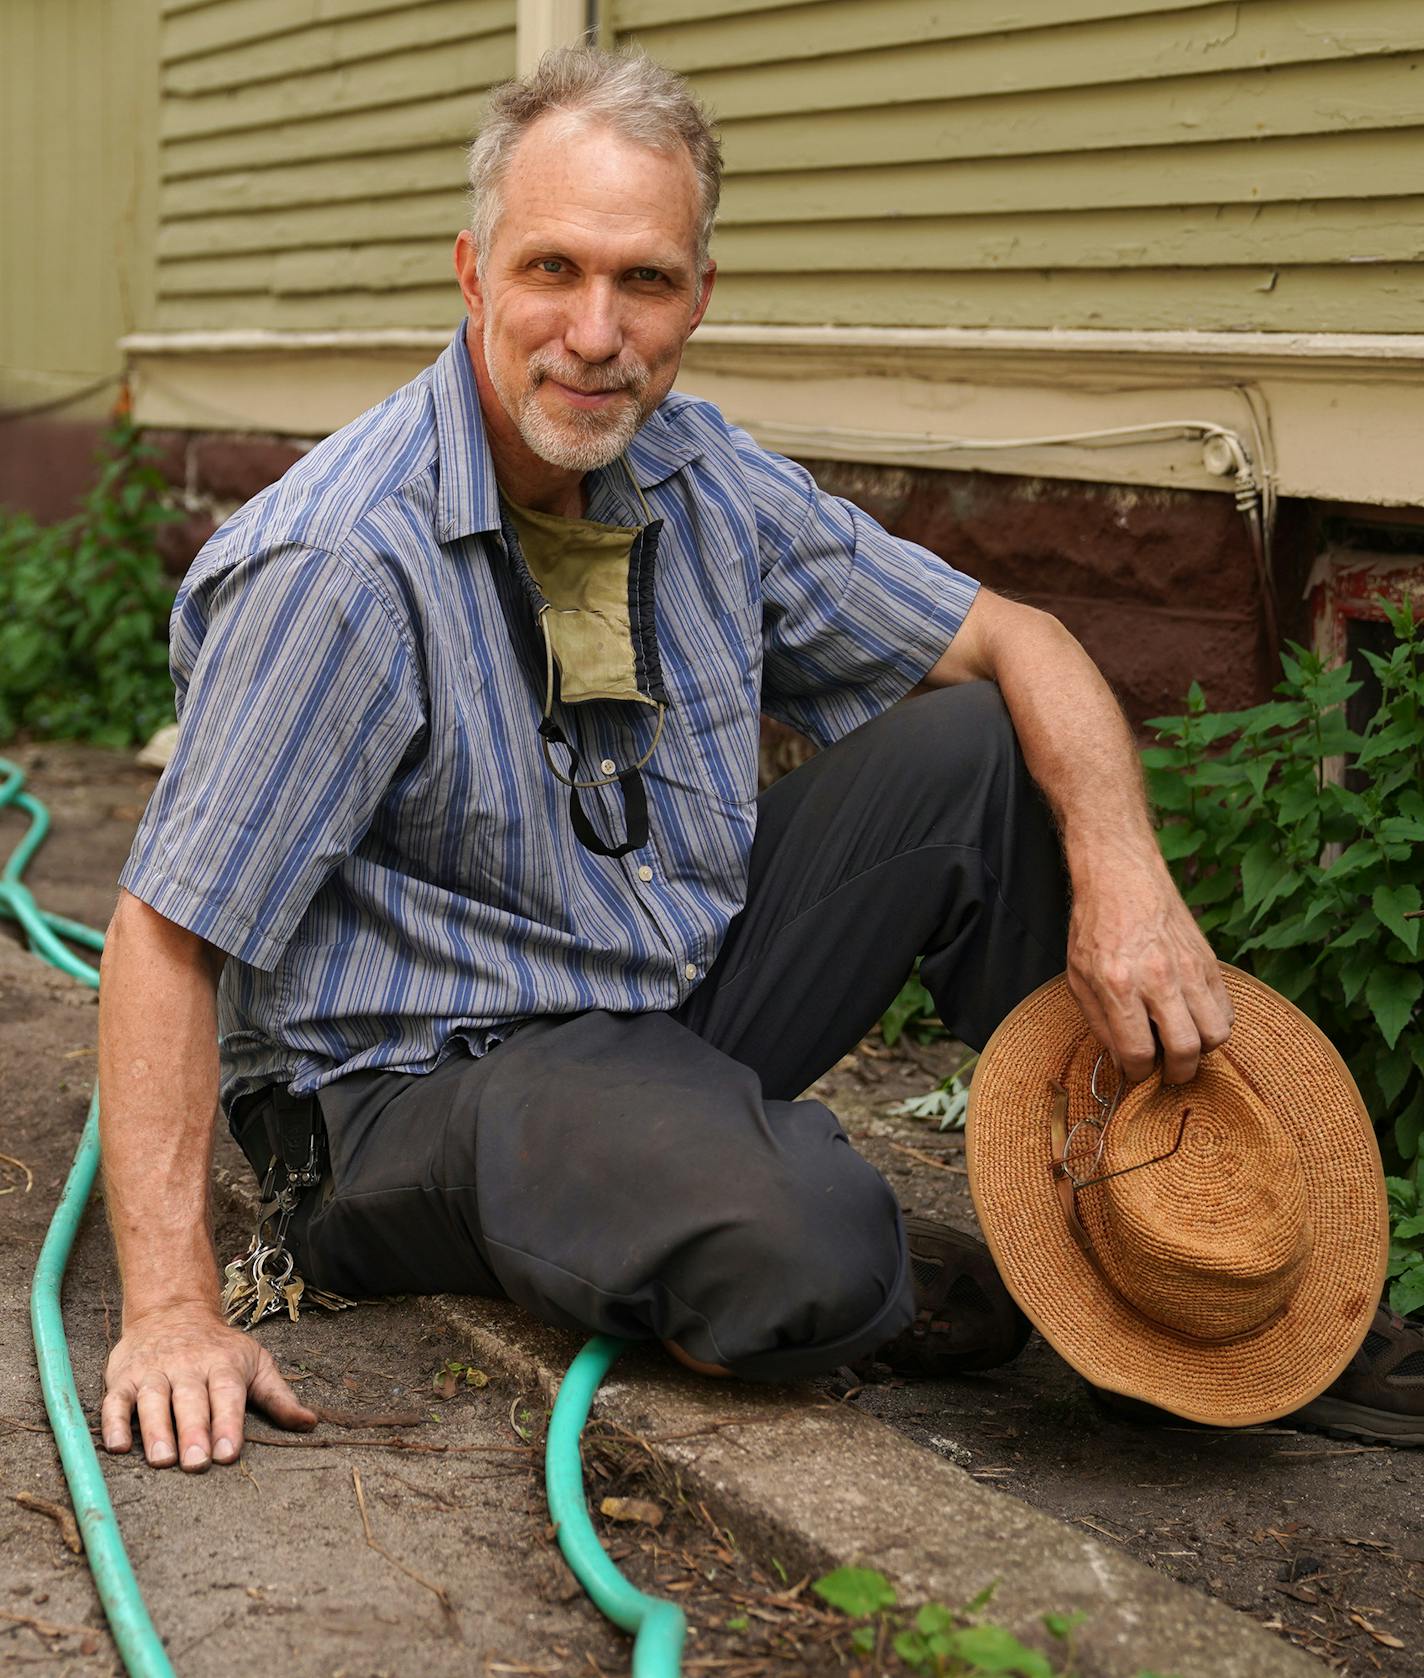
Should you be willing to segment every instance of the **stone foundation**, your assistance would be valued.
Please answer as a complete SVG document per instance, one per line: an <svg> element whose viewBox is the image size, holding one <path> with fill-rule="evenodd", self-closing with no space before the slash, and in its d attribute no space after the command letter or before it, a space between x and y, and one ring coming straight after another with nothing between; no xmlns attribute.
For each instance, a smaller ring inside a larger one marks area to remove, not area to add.
<svg viewBox="0 0 1424 1678"><path fill-rule="evenodd" d="M1258 569L1246 523L1229 495L1100 485L999 475L808 461L821 486L862 506L895 533L925 545L992 588L1055 613L1073 631L1107 674L1136 728L1148 717L1177 711L1192 680L1200 681L1213 708L1245 707L1267 696L1276 677L1266 587ZM275 437L153 431L149 436L184 518L164 533L165 564L178 577L216 526L301 457L311 442ZM1272 583L1281 634L1308 635L1301 591L1315 525L1309 509L1287 504L1278 521ZM790 767L810 749L791 731L770 723L762 754L768 775Z"/></svg>

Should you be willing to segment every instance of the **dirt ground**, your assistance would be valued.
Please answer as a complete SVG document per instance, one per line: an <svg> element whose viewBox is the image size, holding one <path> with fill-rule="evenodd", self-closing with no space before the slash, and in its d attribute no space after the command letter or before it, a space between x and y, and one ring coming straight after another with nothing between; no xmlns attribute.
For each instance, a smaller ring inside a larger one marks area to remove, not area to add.
<svg viewBox="0 0 1424 1678"><path fill-rule="evenodd" d="M1021 1357L1003 1370L941 1383L885 1379L865 1385L849 1399L995 1486L1124 1548L1140 1560L1249 1614L1346 1674L1424 1674L1424 1454L1333 1439L1283 1422L1267 1428L1214 1431L1133 1423L1102 1409L1086 1386L1036 1334ZM858 1148L889 1178L906 1211L938 1217L967 1230L975 1228L961 1134L887 1112L907 1095L923 1096L963 1053L947 1043L909 1044L897 1054L872 1037L814 1087L839 1115Z"/></svg>
<svg viewBox="0 0 1424 1678"><path fill-rule="evenodd" d="M351 1678L413 1672L625 1672L628 1649L573 1588L548 1535L536 1450L543 1417L505 1380L439 1397L430 1382L442 1365L465 1355L436 1314L410 1301L259 1329L310 1403L367 1425L323 1424L316 1445L253 1445L241 1468L193 1478L108 1458L109 1485L145 1591L184 1676L261 1670ZM1142 1426L1106 1413L1038 1337L1010 1369L950 1383L869 1382L847 1399L1010 1494L1124 1547L1141 1560L1254 1616L1347 1674L1424 1674L1424 1458L1280 1426L1234 1433ZM34 1184L0 1164L0 1339L0 1664L88 1675L117 1670L83 1558L69 1553L54 1522L15 1495L67 1502L29 1354L26 1300L30 1271L78 1133L93 1074L94 996L31 962L0 923L0 1152L26 1162ZM804 1581L780 1580L649 1472L635 1441L607 1438L591 1454L603 1491L647 1497L664 1511L659 1526L619 1524L608 1536L627 1571L645 1586L682 1597L695 1628L687 1666L743 1678L767 1671L838 1671L849 1657L836 1622L813 1607ZM7 748L51 810L55 828L27 878L45 906L102 927L135 822L156 777L118 754L49 745ZM897 1099L924 1091L954 1060L948 1044L908 1045L891 1053L872 1037L816 1087L910 1209L973 1228L961 1137L886 1112ZM74 1257L65 1308L82 1399L96 1409L106 1341L115 1331L118 1304L107 1237L92 1210ZM246 1168L226 1142L219 1153L222 1252L245 1246L240 1209ZM0 857L7 854L22 824L0 811ZM373 1543L366 1543L352 1470L359 1471Z"/></svg>
<svg viewBox="0 0 1424 1678"><path fill-rule="evenodd" d="M471 1360L436 1307L406 1299L268 1322L256 1329L305 1400L325 1417L312 1436L283 1434L253 1415L240 1466L190 1476L100 1454L113 1503L151 1615L182 1678L221 1678L267 1670L292 1678L404 1678L410 1674L626 1673L631 1644L591 1607L553 1545L542 1483L543 1409L496 1370L465 1378ZM31 1273L80 1132L94 1075L95 995L24 953L9 922L0 923L0 1155L0 1371L0 1666L88 1677L121 1672L83 1556L67 1547L62 1520L69 1501L34 1370L27 1306ZM845 1670L846 1626L817 1605L807 1585L766 1571L654 1470L639 1442L593 1427L586 1448L591 1484L599 1494L642 1500L658 1523L599 1520L612 1554L638 1584L683 1603L690 1627L686 1668L745 1678L772 1672ZM45 907L102 927L134 825L155 778L114 754L60 747L8 748L50 809L55 826L27 879ZM65 1281L65 1320L82 1403L96 1421L105 1355L118 1331L119 1295L100 1207L90 1205ZM216 1158L216 1238L223 1256L245 1248L253 1195L246 1164L224 1136ZM0 855L8 855L24 821L0 810Z"/></svg>

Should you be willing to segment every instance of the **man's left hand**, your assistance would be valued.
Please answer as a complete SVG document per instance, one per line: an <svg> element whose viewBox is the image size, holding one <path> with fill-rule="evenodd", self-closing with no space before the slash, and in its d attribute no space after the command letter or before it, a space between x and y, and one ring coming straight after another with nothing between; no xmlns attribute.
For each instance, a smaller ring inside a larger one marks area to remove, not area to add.
<svg viewBox="0 0 1424 1678"><path fill-rule="evenodd" d="M1068 982L1093 1031L1131 1082L1151 1074L1160 1041L1165 1084L1183 1084L1194 1078L1201 1055L1227 1041L1234 1015L1215 957L1164 868L1154 861L1112 873L1105 882L1076 890L1069 931Z"/></svg>

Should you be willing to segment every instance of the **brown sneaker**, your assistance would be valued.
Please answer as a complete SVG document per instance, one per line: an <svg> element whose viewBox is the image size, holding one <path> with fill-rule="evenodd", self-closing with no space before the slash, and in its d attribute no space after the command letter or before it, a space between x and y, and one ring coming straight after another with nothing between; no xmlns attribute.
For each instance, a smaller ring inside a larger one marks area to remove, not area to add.
<svg viewBox="0 0 1424 1678"><path fill-rule="evenodd" d="M935 1220L910 1216L905 1221L917 1306L914 1323L873 1353L873 1359L902 1374L934 1378L991 1368L1011 1360L1021 1351L1031 1332L1031 1325L1005 1288L986 1246L975 1238Z"/></svg>
<svg viewBox="0 0 1424 1678"><path fill-rule="evenodd" d="M1381 1307L1356 1355L1338 1379L1319 1397L1286 1419L1350 1436L1404 1446L1424 1446L1424 1325L1398 1317Z"/></svg>

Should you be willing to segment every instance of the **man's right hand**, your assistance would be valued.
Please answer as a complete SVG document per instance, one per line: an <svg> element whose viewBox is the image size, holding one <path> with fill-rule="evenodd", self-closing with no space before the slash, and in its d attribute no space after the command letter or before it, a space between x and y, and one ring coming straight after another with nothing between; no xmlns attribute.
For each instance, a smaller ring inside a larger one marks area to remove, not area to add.
<svg viewBox="0 0 1424 1678"><path fill-rule="evenodd" d="M110 1452L126 1453L132 1445L132 1415L136 1406L144 1451L150 1465L163 1468L179 1460L186 1471L202 1471L211 1461L234 1462L242 1445L245 1409L249 1396L279 1427L309 1431L319 1417L298 1400L265 1347L242 1331L228 1326L214 1307L190 1303L154 1309L129 1321L107 1361L101 1423L103 1443Z"/></svg>

